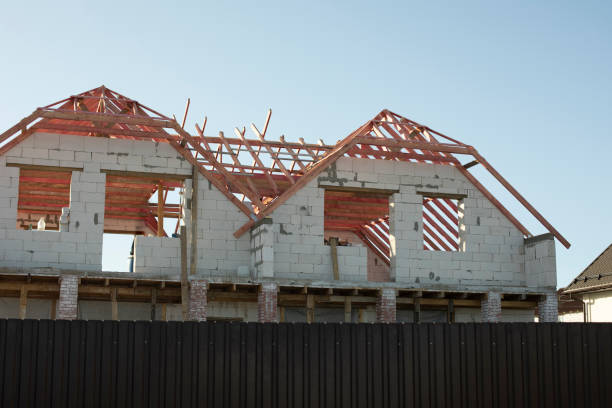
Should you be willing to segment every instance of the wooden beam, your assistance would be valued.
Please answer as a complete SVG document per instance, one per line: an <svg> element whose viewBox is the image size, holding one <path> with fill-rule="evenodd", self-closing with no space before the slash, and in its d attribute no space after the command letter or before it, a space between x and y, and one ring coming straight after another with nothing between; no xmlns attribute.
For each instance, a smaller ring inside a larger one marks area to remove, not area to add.
<svg viewBox="0 0 612 408"><path fill-rule="evenodd" d="M340 279L339 274L338 259L337 248L338 242L338 238L334 237L330 237L329 239L329 243L331 255L332 262L333 278L334 280L338 280Z"/></svg>
<svg viewBox="0 0 612 408"><path fill-rule="evenodd" d="M415 297L414 299L413 318L413 322L416 323L420 323L421 319L421 300L423 300L419 297Z"/></svg>
<svg viewBox="0 0 612 408"><path fill-rule="evenodd" d="M385 196L389 196L399 192L399 190L391 189L383 189L367 187L361 188L363 187L354 187L332 186L323 185L319 188L324 188L326 193L328 192L352 192L364 194L379 194ZM367 197L367 195L364 196Z"/></svg>
<svg viewBox="0 0 612 408"><path fill-rule="evenodd" d="M158 204L157 208L158 224L157 236L161 238L164 234L164 227L163 223L164 217L164 209L163 202L164 204L163 189L163 185L160 181L157 186L158 194Z"/></svg>
<svg viewBox="0 0 612 408"><path fill-rule="evenodd" d="M473 148L470 148L475 159L477 159L505 188L538 220L567 248L569 248L571 244L531 205L499 172L487 161Z"/></svg>
<svg viewBox="0 0 612 408"><path fill-rule="evenodd" d="M40 114L41 117L52 119L61 119L78 121L91 122L119 123L129 125L142 125L150 127L163 128L173 128L176 122L169 119L159 119L148 117L140 117L117 114L104 113L100 112L86 112L80 111L76 112L72 111L59 111L43 110Z"/></svg>
<svg viewBox="0 0 612 408"><path fill-rule="evenodd" d="M281 323L285 321L285 307L283 306L279 306L279 322L281 322Z"/></svg>
<svg viewBox="0 0 612 408"><path fill-rule="evenodd" d="M350 296L346 296L344 300L344 321L348 323L352 322L352 309L351 298Z"/></svg>
<svg viewBox="0 0 612 408"><path fill-rule="evenodd" d="M315 303L315 299L314 295L310 294L306 296L306 307L307 319L307 323L313 323L315 319L314 309Z"/></svg>
<svg viewBox="0 0 612 408"><path fill-rule="evenodd" d="M52 300L51 298L50 313L50 318L51 320L55 320L56 319L57 305L57 298L53 298Z"/></svg>
<svg viewBox="0 0 612 408"><path fill-rule="evenodd" d="M163 321L167 321L167 304L165 303L163 303L161 307L162 307L161 314L161 320Z"/></svg>
<svg viewBox="0 0 612 408"><path fill-rule="evenodd" d="M110 290L111 298L112 319L116 321L119 320L118 315L118 311L117 292L117 288L113 288Z"/></svg>
<svg viewBox="0 0 612 408"><path fill-rule="evenodd" d="M450 323L454 323L455 321L454 298L453 300L452 298L448 300L447 313L447 322Z"/></svg>
<svg viewBox="0 0 612 408"><path fill-rule="evenodd" d="M370 120L352 133L323 158L316 163L304 176L300 177L298 181L285 191L270 204L269 204L265 210L258 214L258 218L263 218L272 212L292 196L305 185L320 174L323 170L342 156L353 147L355 138L363 132L368 131L371 124ZM255 221L251 220L238 229L233 235L238 238L251 228Z"/></svg>
<svg viewBox="0 0 612 408"><path fill-rule="evenodd" d="M26 319L27 313L27 297L28 291L26 287L27 286L22 286L20 290L19 314L19 319Z"/></svg>
<svg viewBox="0 0 612 408"><path fill-rule="evenodd" d="M157 296L157 292L158 292L157 288L153 288L152 290L151 303L151 321L155 321L156 319L156 312Z"/></svg>
<svg viewBox="0 0 612 408"><path fill-rule="evenodd" d="M425 191L421 191L417 190L415 194L426 196L424 197L437 198L443 198L459 200L466 198L467 198L467 194L459 194L445 193L437 192Z"/></svg>
<svg viewBox="0 0 612 408"><path fill-rule="evenodd" d="M99 173L104 173L110 176L123 177L135 178L146 179L151 179L157 181L161 180L164 181L170 180L177 181L183 181L192 177L192 175L173 174L163 173L151 173L130 171L114 170L101 169Z"/></svg>
<svg viewBox="0 0 612 408"><path fill-rule="evenodd" d="M10 163L6 163L6 167L15 167L26 170L39 171L46 171L63 172L82 171L84 167L68 167L52 166L34 165L18 163L12 163L8 162Z"/></svg>

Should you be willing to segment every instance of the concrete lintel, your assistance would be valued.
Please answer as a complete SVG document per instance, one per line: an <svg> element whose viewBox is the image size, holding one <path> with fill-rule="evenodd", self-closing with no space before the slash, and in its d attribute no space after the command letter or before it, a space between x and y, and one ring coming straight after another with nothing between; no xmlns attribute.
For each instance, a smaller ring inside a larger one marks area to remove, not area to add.
<svg viewBox="0 0 612 408"><path fill-rule="evenodd" d="M554 240L554 235L551 233L547 233L543 234L527 238L524 239L524 244L527 245L533 245L539 242L550 240Z"/></svg>

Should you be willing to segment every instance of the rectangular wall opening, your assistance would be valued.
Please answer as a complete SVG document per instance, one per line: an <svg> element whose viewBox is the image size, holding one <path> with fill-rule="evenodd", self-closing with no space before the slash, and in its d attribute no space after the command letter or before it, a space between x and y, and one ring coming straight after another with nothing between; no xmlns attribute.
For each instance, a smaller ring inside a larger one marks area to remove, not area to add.
<svg viewBox="0 0 612 408"><path fill-rule="evenodd" d="M134 240L136 235L168 238L177 237L182 214L180 195L184 188L184 180L175 176L130 174L129 172L109 172L106 177L104 231L102 270L125 271L134 271Z"/></svg>
<svg viewBox="0 0 612 408"><path fill-rule="evenodd" d="M23 230L45 230L60 231L60 217L62 213L62 208L70 207L70 187L72 170L57 168L50 169L42 168L20 168L19 177L18 204L16 228Z"/></svg>
<svg viewBox="0 0 612 408"><path fill-rule="evenodd" d="M372 281L390 281L389 206L389 197L391 193L384 190L377 191L370 189L326 189L324 200L324 228L325 242L328 246L334 237L338 245L358 245L367 247L367 280Z"/></svg>
<svg viewBox="0 0 612 408"><path fill-rule="evenodd" d="M423 246L425 250L440 251L459 251L459 224L460 214L459 210L461 201L459 198L455 198L423 196L423 217L422 221L423 229Z"/></svg>

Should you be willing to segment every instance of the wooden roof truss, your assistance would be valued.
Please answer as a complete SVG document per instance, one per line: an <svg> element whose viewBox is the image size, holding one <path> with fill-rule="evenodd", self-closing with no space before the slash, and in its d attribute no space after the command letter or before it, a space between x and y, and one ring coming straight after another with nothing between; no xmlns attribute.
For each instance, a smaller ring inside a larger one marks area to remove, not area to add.
<svg viewBox="0 0 612 408"><path fill-rule="evenodd" d="M257 220L267 216L337 159L343 156L350 157L440 164L454 166L477 188L527 237L533 236L468 170L475 161L463 165L455 155L468 155L484 167L565 246L569 247L570 243L512 186L474 148L388 110L384 110L335 145L307 144L300 137L299 142L286 142L283 136L277 141L265 139L271 114L269 111L261 130L252 123L250 127L254 137L248 139L245 127L234 129L235 137L226 137L222 132L217 136L205 136L206 119L200 128L197 124L195 136L184 130L188 106L181 124L135 101L102 86L38 109L17 124L0 135L0 156L35 132L65 133L84 136L156 141L170 144L209 181L251 219L233 234L238 237L245 233Z"/></svg>

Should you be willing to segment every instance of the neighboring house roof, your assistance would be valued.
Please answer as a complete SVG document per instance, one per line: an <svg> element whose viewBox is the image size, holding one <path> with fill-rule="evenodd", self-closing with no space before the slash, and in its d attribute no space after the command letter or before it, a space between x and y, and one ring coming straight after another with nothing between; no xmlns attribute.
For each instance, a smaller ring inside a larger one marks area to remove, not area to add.
<svg viewBox="0 0 612 408"><path fill-rule="evenodd" d="M612 287L612 243L580 274L563 290L564 295L573 293L597 291Z"/></svg>
<svg viewBox="0 0 612 408"><path fill-rule="evenodd" d="M234 128L236 138L225 137L221 131L217 137L204 136L205 120L201 128L196 124L197 135L190 135L178 122L102 86L36 110L17 124L0 135L0 156L35 132L47 132L162 142L169 143L205 177L251 219L233 234L238 237L250 229L255 222L269 215L296 192L341 157L365 158L438 164L454 166L460 172L527 237L533 236L467 169L480 163L565 246L569 248L570 243L472 147L388 110L384 110L333 146L322 144L305 144L302 138L298 143L286 142L282 136L279 142L265 139L270 113L261 131L252 123L251 128L257 139L246 139L246 128ZM463 165L455 155L471 155L475 160Z"/></svg>

